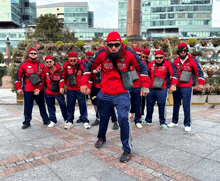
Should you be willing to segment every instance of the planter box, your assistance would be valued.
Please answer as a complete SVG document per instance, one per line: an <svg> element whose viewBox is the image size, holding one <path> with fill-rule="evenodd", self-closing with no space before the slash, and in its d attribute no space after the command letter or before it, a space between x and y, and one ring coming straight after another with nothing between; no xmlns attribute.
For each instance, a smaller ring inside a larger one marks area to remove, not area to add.
<svg viewBox="0 0 220 181"><path fill-rule="evenodd" d="M203 103L203 105L206 101L207 97L207 95L192 95L192 97L191 102L194 103Z"/></svg>
<svg viewBox="0 0 220 181"><path fill-rule="evenodd" d="M208 103L220 103L220 95L208 95Z"/></svg>

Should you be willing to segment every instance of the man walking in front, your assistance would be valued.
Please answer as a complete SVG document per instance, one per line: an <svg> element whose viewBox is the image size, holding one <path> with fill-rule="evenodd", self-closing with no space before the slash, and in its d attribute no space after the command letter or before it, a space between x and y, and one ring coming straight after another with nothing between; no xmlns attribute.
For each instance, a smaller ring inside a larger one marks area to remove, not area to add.
<svg viewBox="0 0 220 181"><path fill-rule="evenodd" d="M32 116L32 112L34 100L35 100L39 108L41 117L42 117L44 125L48 125L50 123L46 110L44 102L44 94L43 87L39 88L39 86L41 82L41 78L42 72L44 68L44 65L37 60L38 55L36 50L32 48L28 51L28 57L29 57L26 61L21 63L18 69L18 71L16 75L15 84L15 88L17 89L17 93L24 96L24 117L25 119L23 123L22 129L25 129L31 126L30 121L31 123ZM22 84L22 79L23 81L23 87Z"/></svg>
<svg viewBox="0 0 220 181"><path fill-rule="evenodd" d="M97 105L100 115L100 123L98 135L98 139L94 146L97 148L101 148L106 140L106 133L108 125L110 114L110 110L114 107L116 107L118 115L118 122L121 130L120 134L123 147L122 147L124 151L120 159L121 162L126 162L130 159L132 150L131 135L131 129L130 124L128 120L128 115L130 107L130 100L129 95L127 90L132 87L132 82L129 70L131 65L140 73L140 77L142 84L141 95L145 95L148 93L149 81L147 74L147 70L137 55L127 47L122 42L119 32L111 32L107 37L107 47L100 50L90 62L87 66L84 73L83 78L81 89L82 93L89 94L91 86L88 82L92 71L101 64L102 69L103 73L103 78L101 84L101 90L97 96L98 98ZM124 79L126 76L126 80Z"/></svg>

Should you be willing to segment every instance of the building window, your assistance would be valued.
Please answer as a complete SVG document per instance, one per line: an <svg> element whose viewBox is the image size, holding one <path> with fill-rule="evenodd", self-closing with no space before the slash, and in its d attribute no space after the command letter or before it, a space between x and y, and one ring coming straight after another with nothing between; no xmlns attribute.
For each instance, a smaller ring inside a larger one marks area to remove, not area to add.
<svg viewBox="0 0 220 181"><path fill-rule="evenodd" d="M160 19L166 19L166 14L160 14Z"/></svg>
<svg viewBox="0 0 220 181"><path fill-rule="evenodd" d="M204 20L204 25L209 25L209 21L211 20Z"/></svg>
<svg viewBox="0 0 220 181"><path fill-rule="evenodd" d="M24 7L29 7L29 2L25 2L24 5Z"/></svg>
<svg viewBox="0 0 220 181"><path fill-rule="evenodd" d="M85 22L86 20L86 18L82 18L82 22Z"/></svg>
<svg viewBox="0 0 220 181"><path fill-rule="evenodd" d="M188 13L188 18L193 18L193 13Z"/></svg>
<svg viewBox="0 0 220 181"><path fill-rule="evenodd" d="M29 15L23 15L22 18L22 20L29 20Z"/></svg>
<svg viewBox="0 0 220 181"><path fill-rule="evenodd" d="M59 8L57 8L57 11L59 11Z"/></svg>
<svg viewBox="0 0 220 181"><path fill-rule="evenodd" d="M168 14L168 18L171 19L175 18L174 17L174 14Z"/></svg>

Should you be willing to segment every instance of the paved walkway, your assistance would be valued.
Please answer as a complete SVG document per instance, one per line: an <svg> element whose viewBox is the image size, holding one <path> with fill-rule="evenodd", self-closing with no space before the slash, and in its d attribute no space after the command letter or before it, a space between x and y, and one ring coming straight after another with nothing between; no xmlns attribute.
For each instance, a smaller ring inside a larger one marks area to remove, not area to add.
<svg viewBox="0 0 220 181"><path fill-rule="evenodd" d="M220 106L217 106L213 109L208 109L209 106L192 106L192 118L193 124L191 133L185 133L182 123L183 117L183 112L181 108L179 127L171 128L166 131L160 129L158 121L158 110L155 106L153 122L152 126L144 125L143 129L137 129L132 121L132 131L134 150L132 158L128 163L120 163L119 158L122 153L120 138L120 130L116 131L112 130L112 124L110 121L107 136L107 142L100 150L94 147L98 130L97 126L87 130L84 129L82 123L75 123L73 128L69 130L63 130L64 125L59 107L57 105L57 115L59 124L54 128L48 128L43 125L37 106L35 105L33 111L33 115L32 126L25 130L21 129L23 118L23 105L16 105L16 95L10 92L10 89L0 89L0 181L15 181L19 180L26 181L34 180L61 181L79 180L92 181L114 181L123 180L127 181L138 180L149 180L154 181L158 180L181 181L201 180L208 181L220 181ZM89 118L91 123L95 120L95 116L92 106L88 106ZM172 114L172 106L167 106L167 123L171 122ZM78 107L76 110L76 117L78 120L79 112Z"/></svg>

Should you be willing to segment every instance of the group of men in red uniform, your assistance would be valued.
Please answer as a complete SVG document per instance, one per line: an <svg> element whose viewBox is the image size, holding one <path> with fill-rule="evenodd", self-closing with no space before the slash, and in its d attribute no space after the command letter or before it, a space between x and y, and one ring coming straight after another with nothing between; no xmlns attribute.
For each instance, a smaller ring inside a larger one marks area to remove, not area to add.
<svg viewBox="0 0 220 181"><path fill-rule="evenodd" d="M181 42L178 46L178 51L179 57L172 63L166 59L162 50L155 51L155 60L151 62L149 60L150 52L147 48L142 51L138 48L132 50L126 46L122 42L120 34L116 32L110 32L106 40L107 44L106 48L102 46L94 56L92 52L86 52L84 60L79 60L78 55L74 52L68 53L68 59L64 64L62 70L59 65L54 62L53 57L49 56L45 57L46 68L37 59L37 51L33 48L29 50L28 59L19 66L15 84L18 94L24 94L24 120L22 128L26 130L30 125L34 99L39 107L41 116L45 125L52 127L56 125L57 121L55 113L55 98L58 102L65 122L65 129L73 127L74 114L76 99L78 100L80 112L80 118L76 122L83 122L85 129L90 128L87 112L86 99L86 95L90 94L91 100L94 106L96 113L96 119L93 125L99 125L98 139L94 147L101 148L106 141L106 134L110 116L116 126L118 121L120 129L121 140L124 152L120 158L120 162L126 162L130 159L132 151L132 147L131 126L128 118L129 110L134 118L135 125L139 128L142 128L142 124L152 125L152 113L156 101L159 109L159 119L161 128L165 130L169 127L178 126L178 117L181 100L183 100L184 115L185 115L184 121L185 131L191 131L190 104L193 81L193 75L197 78L199 84L198 89L202 90L204 82L203 74L199 65L195 58L190 55L186 44ZM167 94L169 88L173 93L174 100L173 117L172 122L167 126L165 117ZM147 102L147 115L143 122L140 115L144 115L145 102ZM64 96L64 85L67 89L67 105L66 107ZM49 118L47 114L44 103L44 97L45 97L49 114ZM115 108L117 111L117 119L115 113Z"/></svg>

